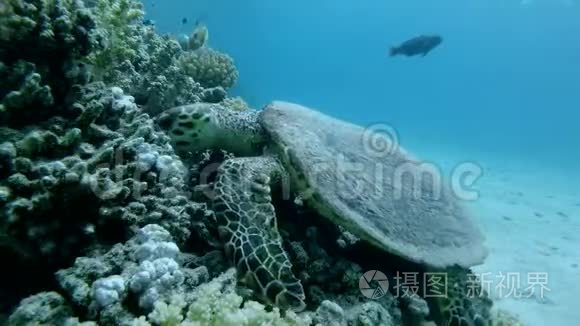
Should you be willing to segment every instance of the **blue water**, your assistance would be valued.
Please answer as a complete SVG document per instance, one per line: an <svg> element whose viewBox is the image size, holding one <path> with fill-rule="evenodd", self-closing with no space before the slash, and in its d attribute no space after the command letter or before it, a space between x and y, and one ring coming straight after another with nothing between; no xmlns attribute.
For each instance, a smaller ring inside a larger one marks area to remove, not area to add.
<svg viewBox="0 0 580 326"><path fill-rule="evenodd" d="M407 0L363 0L359 1L331 0L304 1L224 0L147 0L145 4L149 18L155 20L158 30L164 33L189 33L196 19L201 18L210 30L209 46L232 55L240 72L240 79L232 94L243 96L252 106L259 107L274 99L293 101L319 109L334 116L365 125L373 123L387 123L396 128L403 144L411 148L429 148L462 152L475 152L496 158L524 160L542 167L566 168L567 173L580 174L576 167L580 158L580 4L562 0L537 0L524 5L519 0L451 0L429 1ZM443 44L424 58L387 57L389 47L419 34L440 34L444 39ZM184 16L190 21L184 26L180 22Z"/></svg>

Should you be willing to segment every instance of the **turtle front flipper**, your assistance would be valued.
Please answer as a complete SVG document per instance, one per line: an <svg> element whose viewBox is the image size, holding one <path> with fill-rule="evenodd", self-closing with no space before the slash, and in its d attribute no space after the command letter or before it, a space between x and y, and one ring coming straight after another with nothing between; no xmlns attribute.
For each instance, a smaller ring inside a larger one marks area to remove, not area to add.
<svg viewBox="0 0 580 326"><path fill-rule="evenodd" d="M489 326L493 325L492 321L491 310L493 303L486 292L483 288L479 279L471 270L459 267L451 267L442 272L446 274L447 280L447 288L446 295L434 297L428 300L432 314L434 315L437 325L450 326Z"/></svg>
<svg viewBox="0 0 580 326"><path fill-rule="evenodd" d="M227 257L236 267L240 278L256 292L260 298L283 309L292 309L298 311L303 309L305 297L303 287L292 271L292 266L282 246L282 240L277 228L275 209L271 202L270 187L280 181L283 169L277 160L271 157L254 157L252 158L236 158L225 161L219 168L214 190L213 206L218 224L218 229Z"/></svg>

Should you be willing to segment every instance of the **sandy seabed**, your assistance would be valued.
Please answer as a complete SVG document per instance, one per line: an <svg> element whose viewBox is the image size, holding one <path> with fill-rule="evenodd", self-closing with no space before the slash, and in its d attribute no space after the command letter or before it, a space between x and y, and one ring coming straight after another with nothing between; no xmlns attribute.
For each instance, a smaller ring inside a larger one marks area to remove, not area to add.
<svg viewBox="0 0 580 326"><path fill-rule="evenodd" d="M464 152L440 152L430 156L448 171L464 162L475 162L483 168L483 173L474 186L478 193L478 199L467 203L485 234L489 255L485 263L474 268L484 287L491 293L497 307L515 314L527 326L539 326L550 325L557 326L580 325L580 245L580 171L560 169L556 166L543 166L534 162L512 158L495 159L491 156L468 155Z"/></svg>

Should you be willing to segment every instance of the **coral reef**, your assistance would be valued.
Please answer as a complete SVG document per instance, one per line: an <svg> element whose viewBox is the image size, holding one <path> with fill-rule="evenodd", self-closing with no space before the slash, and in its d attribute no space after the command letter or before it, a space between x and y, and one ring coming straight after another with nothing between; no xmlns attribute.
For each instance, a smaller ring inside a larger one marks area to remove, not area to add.
<svg viewBox="0 0 580 326"><path fill-rule="evenodd" d="M7 232L20 229L27 230L29 238L36 238L45 247L44 251L49 255L50 247L66 252L67 245L52 244L41 236L49 230L30 231L38 227L39 218L47 214L60 217L52 223L81 226L83 230L99 227L97 217L104 219L136 220L142 218L153 220L162 218L154 215L173 214L179 221L178 214L163 207L179 206L182 211L186 205L186 198L177 196L184 185L182 180L185 170L168 145L165 135L154 132L152 122L146 115L141 113L130 97L123 95L120 89L93 91L87 88L81 99L71 106L80 112L75 120L68 122L55 118L49 127L19 134L12 142L7 142L2 145L7 160L11 160L10 168L3 172L8 175L3 185L7 187L11 196L5 208L9 218L5 227ZM80 204L86 218L71 216L76 212L73 205L68 207L68 213L63 209L64 204L55 201L69 200L70 204ZM168 199L151 203L152 194ZM153 215L146 217L147 213L155 211ZM63 194L69 194L67 198L60 198ZM46 162L47 156L53 160Z"/></svg>
<svg viewBox="0 0 580 326"><path fill-rule="evenodd" d="M290 326L309 325L311 321L308 315L299 316L289 311L283 317L277 307L268 312L263 305L254 301L243 302L243 298L235 293L235 286L237 279L234 269L230 269L211 281L198 287L195 292L195 300L189 304L179 296L175 297L168 303L160 301L156 305L154 309L148 316L148 320L156 325L206 325L210 326L259 325Z"/></svg>
<svg viewBox="0 0 580 326"><path fill-rule="evenodd" d="M73 267L61 270L57 274L57 279L68 300L56 292L43 292L23 299L20 305L9 318L10 325L28 325L36 323L47 323L57 325L74 325L73 311L76 309L87 310L87 316L97 319L100 324L123 325L130 325L139 314L135 314L122 304L132 299L139 303L138 309L151 312L154 306L177 295L183 298L191 298L194 288L208 279L207 270L203 267L192 269L183 267L177 261L180 252L167 230L155 224L150 224L138 230L136 235L126 243L113 246L108 252L102 255L95 254L94 257L79 257Z"/></svg>
<svg viewBox="0 0 580 326"><path fill-rule="evenodd" d="M2 203L3 217L0 233L7 243L19 243L18 248L11 249L27 264L27 258L37 264L46 264L42 270L50 271L68 264L85 249L94 244L114 243L125 238L130 227L154 223L159 223L170 229L174 237L181 243L188 239L196 219L206 215L204 206L187 200L184 182L186 171L173 152L164 135L154 131L152 120L142 113L129 96L124 95L119 88L108 89L95 85L83 88L80 99L71 105L79 113L74 120L66 122L56 116L42 128L38 128L26 133L20 130L12 130L12 140L1 144L2 172L6 177L0 181L4 194Z"/></svg>
<svg viewBox="0 0 580 326"><path fill-rule="evenodd" d="M21 126L44 120L62 109L62 105L71 87L88 79L87 67L78 60L98 47L98 33L95 27L95 21L89 10L84 7L82 1L70 0L8 0L5 9L0 12L0 123L12 126Z"/></svg>
<svg viewBox="0 0 580 326"><path fill-rule="evenodd" d="M20 60L10 66L0 63L0 76L4 89L13 89L5 94L0 105L0 115L3 122L14 125L21 121L30 121L40 116L47 114L46 109L54 105L54 99L52 95L51 88L47 85L42 84L42 76L34 70L36 65ZM32 108L32 110L23 110L20 108Z"/></svg>
<svg viewBox="0 0 580 326"><path fill-rule="evenodd" d="M182 51L178 42L166 36L161 36L156 33L152 26L147 26L142 23L144 14L141 3L133 0L97 0L91 8L97 18L97 26L104 38L103 47L93 52L88 56L87 60L94 68L95 78L108 84L118 86L135 97L137 103L143 106L147 113L155 114L174 105L200 101L200 97L203 90L200 85L188 76L182 73L176 65L177 59Z"/></svg>
<svg viewBox="0 0 580 326"><path fill-rule="evenodd" d="M89 317L105 324L128 325L143 312L147 314L160 302L169 302L175 295L191 302L194 290L198 285L208 280L209 276L206 268L202 266L192 269L183 266L182 254L167 230L156 224L149 224L138 230L135 236L124 244L118 244L103 255L78 258L73 267L57 271L57 278L61 287L76 307L80 309L87 309ZM130 310L128 302L135 302L134 309Z"/></svg>
<svg viewBox="0 0 580 326"><path fill-rule="evenodd" d="M45 63L56 59L61 61L89 54L95 41L93 33L95 22L89 10L84 7L83 1L71 0L8 0L2 5L6 7L0 12L0 17L3 21L0 28L0 40L3 44L0 54L4 60L13 61L20 59Z"/></svg>
<svg viewBox="0 0 580 326"><path fill-rule="evenodd" d="M97 24L104 46L91 53L86 60L95 67L95 78L108 84L120 87L125 91L135 97L137 103L142 106L147 113L155 115L164 110L175 106L202 101L219 102L225 97L225 89L232 86L239 74L230 57L215 50L208 50L212 55L200 57L188 51L183 51L178 41L167 36L161 36L155 32L154 27L143 24L143 11L141 2L133 0L97 0L91 8L95 13Z"/></svg>
<svg viewBox="0 0 580 326"><path fill-rule="evenodd" d="M117 63L121 63L127 60L132 62L138 59L142 55L141 51L142 39L141 22L145 14L143 10L143 6L141 2L129 0L100 0L89 2L89 6L96 17L97 25L103 37L103 47L99 50L89 54L88 59L91 64L95 65L99 73L109 73L115 70Z"/></svg>
<svg viewBox="0 0 580 326"><path fill-rule="evenodd" d="M106 248L127 238L131 228L157 222L170 230L178 243L183 243L205 227L192 227L210 214L203 205L187 200L186 169L174 153L165 134L154 131L154 122L137 104L134 96L125 95L124 90L110 84L115 78L101 78L109 84L91 81L105 72L115 76L125 76L116 63L105 59L118 56L129 62L154 62L142 67L143 71L166 62L165 76L156 69L146 76L138 75L142 84L156 85L151 78L164 78L172 74L172 81L162 80L158 83L175 91L153 92L171 98L179 92L189 95L183 98L177 96L171 101L199 101L197 94L220 101L225 97L225 92L213 89L203 90L189 77L171 65L181 51L175 43L136 22L143 15L137 1L12 0L2 3L0 10L0 133L0 256L14 262L0 271L3 280L17 276L31 279L24 285L3 283L1 289L9 299L1 301L3 312L23 296L51 285L54 271L70 265L81 254ZM117 48L131 46L128 38L133 38L138 45L136 54L124 53ZM193 86L187 88L174 81L180 78ZM116 288L112 279L101 285ZM153 106L162 109L160 102L148 101ZM125 84L133 89L134 81L129 78ZM153 55L155 59L144 61L144 55Z"/></svg>
<svg viewBox="0 0 580 326"><path fill-rule="evenodd" d="M186 52L180 57L179 64L180 68L188 75L201 84L205 88L221 87L225 89L231 88L236 82L239 76L233 60L230 56L216 51L209 48L203 48L192 52Z"/></svg>
<svg viewBox="0 0 580 326"><path fill-rule="evenodd" d="M55 292L43 292L24 299L19 306L11 315L8 321L9 325L19 326L34 325L52 325L75 326L96 326L97 324L93 322L79 322L78 318L72 317L73 313L72 308L67 304L65 299L59 294Z"/></svg>

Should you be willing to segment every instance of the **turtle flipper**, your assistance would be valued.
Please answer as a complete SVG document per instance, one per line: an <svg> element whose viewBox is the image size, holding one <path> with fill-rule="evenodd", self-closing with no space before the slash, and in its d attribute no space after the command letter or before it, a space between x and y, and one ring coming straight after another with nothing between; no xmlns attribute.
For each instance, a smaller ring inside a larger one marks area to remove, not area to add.
<svg viewBox="0 0 580 326"><path fill-rule="evenodd" d="M468 269L457 267L453 267L444 271L447 278L447 295L432 299L430 309L435 316L438 325L451 326L492 326L492 321L491 310L493 303L484 289L482 288L480 280Z"/></svg>
<svg viewBox="0 0 580 326"><path fill-rule="evenodd" d="M305 298L303 287L292 271L292 266L282 246L282 240L277 228L276 217L274 207L271 202L270 189L270 184L279 180L283 169L277 160L271 157L254 157L250 158L236 158L227 160L219 168L214 190L213 206L218 224L218 228L228 259L236 266L239 276L265 301L284 309L302 310L305 306L304 302Z"/></svg>

